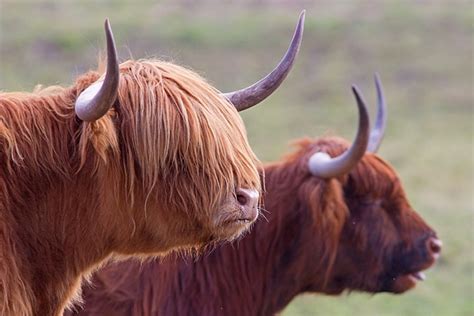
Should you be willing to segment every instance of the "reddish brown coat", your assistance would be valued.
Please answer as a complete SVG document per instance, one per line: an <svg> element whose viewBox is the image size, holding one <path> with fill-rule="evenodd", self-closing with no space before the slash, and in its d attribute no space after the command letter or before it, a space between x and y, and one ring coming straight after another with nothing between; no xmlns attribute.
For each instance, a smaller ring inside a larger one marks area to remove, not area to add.
<svg viewBox="0 0 474 316"><path fill-rule="evenodd" d="M92 123L81 122L74 114L74 103L79 94L99 78L99 73L93 72L81 76L71 88L52 87L33 93L0 93L0 315L59 315L67 303L76 296L82 278L113 254L141 256L163 254L173 249L198 247L216 240L236 238L249 224L241 221L241 208L234 195L237 188L260 189L255 157L247 142L243 123L234 107L198 75L177 65L154 60L126 61L122 64L118 97L112 109L103 117Z"/></svg>

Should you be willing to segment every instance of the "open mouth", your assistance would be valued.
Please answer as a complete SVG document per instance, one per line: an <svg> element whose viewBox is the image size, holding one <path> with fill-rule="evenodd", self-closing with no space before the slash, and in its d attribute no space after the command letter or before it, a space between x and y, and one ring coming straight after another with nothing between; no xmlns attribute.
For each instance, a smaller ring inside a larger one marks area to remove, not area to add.
<svg viewBox="0 0 474 316"><path fill-rule="evenodd" d="M406 274L402 274L398 276L393 278L393 282L392 284L391 291L389 292L398 293L402 293L411 289L416 286L417 283L425 280L427 278L426 277L425 273L421 271L416 271L418 272L414 272Z"/></svg>
<svg viewBox="0 0 474 316"><path fill-rule="evenodd" d="M427 278L426 277L425 273L420 271L421 272L416 272L409 275L409 277L415 278L416 280L423 281Z"/></svg>
<svg viewBox="0 0 474 316"><path fill-rule="evenodd" d="M404 276L401 277L404 277L409 278L412 282L416 284L419 281L424 281L426 278L426 276L424 272L418 271L420 272L416 272L408 274Z"/></svg>

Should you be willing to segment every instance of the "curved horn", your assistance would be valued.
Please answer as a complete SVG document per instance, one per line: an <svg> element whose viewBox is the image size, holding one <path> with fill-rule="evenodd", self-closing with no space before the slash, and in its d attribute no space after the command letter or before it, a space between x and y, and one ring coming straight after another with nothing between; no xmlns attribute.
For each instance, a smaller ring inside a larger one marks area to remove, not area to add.
<svg viewBox="0 0 474 316"><path fill-rule="evenodd" d="M369 144L367 149L369 152L376 153L383 139L385 131L387 118L387 113L386 104L383 92L382 84L380 80L379 75L376 73L374 77L377 93L377 115L375 125L372 130L370 134Z"/></svg>
<svg viewBox="0 0 474 316"><path fill-rule="evenodd" d="M370 128L368 111L362 96L357 87L353 84L352 89L356 99L359 112L359 124L357 133L353 143L348 150L338 157L332 158L326 153L319 152L312 155L309 160L308 164L310 172L315 176L323 178L332 178L349 172L362 157L366 151L369 137L369 132Z"/></svg>
<svg viewBox="0 0 474 316"><path fill-rule="evenodd" d="M108 18L105 21L105 29L107 44L107 68L105 78L103 81L98 81L94 83L82 92L77 99L75 103L75 110L76 114L81 120L90 122L98 119L104 115L110 108L117 97L117 93L119 81L119 68L113 35Z"/></svg>
<svg viewBox="0 0 474 316"><path fill-rule="evenodd" d="M281 84L288 74L292 67L299 50L301 43L303 34L305 14L305 10L303 10L300 15L291 43L286 53L274 70L265 77L252 85L243 89L232 92L221 94L225 97L236 107L237 111L241 111L251 107L259 103L272 94Z"/></svg>

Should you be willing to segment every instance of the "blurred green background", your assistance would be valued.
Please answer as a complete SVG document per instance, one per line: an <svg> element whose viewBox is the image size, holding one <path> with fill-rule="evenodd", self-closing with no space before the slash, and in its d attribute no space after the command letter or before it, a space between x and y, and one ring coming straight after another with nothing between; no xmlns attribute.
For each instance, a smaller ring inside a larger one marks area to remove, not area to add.
<svg viewBox="0 0 474 316"><path fill-rule="evenodd" d="M437 231L445 246L439 263L427 273L427 280L408 293L398 296L386 294L371 295L358 293L333 297L311 294L298 297L284 310L283 315L474 315L473 180L473 52L474 9L471 1L274 1L136 1L129 3L122 1L10 1L0 0L0 91L32 90L37 83L70 85L76 76L96 66L98 54L104 46L103 23L105 17L110 17L121 58L161 57L191 67L224 92L248 85L271 70L286 50L299 13L304 7L307 11L303 45L294 70L280 89L262 105L243 113L252 146L262 161L273 161L289 150L289 142L299 137L337 134L352 139L357 118L349 84L357 83L374 109L375 93L372 77L374 72L380 72L389 106L388 130L379 153L396 167L401 177L413 206Z"/></svg>

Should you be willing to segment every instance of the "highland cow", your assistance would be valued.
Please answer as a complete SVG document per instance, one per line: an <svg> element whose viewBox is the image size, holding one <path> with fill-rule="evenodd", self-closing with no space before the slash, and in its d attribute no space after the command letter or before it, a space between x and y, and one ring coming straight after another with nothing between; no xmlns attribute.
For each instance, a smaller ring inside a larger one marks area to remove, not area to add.
<svg viewBox="0 0 474 316"><path fill-rule="evenodd" d="M267 220L261 218L257 223L255 229L236 244L227 244L204 255L195 262L166 258L161 262L146 262L128 261L110 265L97 272L84 293L84 303L74 315L208 315L271 315L280 312L297 294L315 292L336 295L346 290L353 291L404 293L425 277L422 272L435 262L441 250L441 243L434 232L410 206L399 179L391 166L375 154L383 135L386 117L385 103L379 81L377 78L378 112L376 127L369 134L369 119L365 104L357 89L353 87L359 109L359 129L352 147L340 138L328 137L315 140L305 139L299 141L297 151L282 160L265 166L265 203Z"/></svg>
<svg viewBox="0 0 474 316"><path fill-rule="evenodd" d="M106 20L107 64L105 76L93 71L80 76L70 88L51 87L32 93L17 92L0 94L0 315L61 315L66 305L77 296L82 278L110 257L144 256L165 254L177 248L194 249L215 241L234 239L257 219L260 184L257 160L248 144L243 123L237 112L260 102L277 88L289 72L301 44L304 17L302 13L288 51L278 66L266 77L248 88L222 95L195 73L177 65L156 60L129 60L119 65L111 29Z"/></svg>

